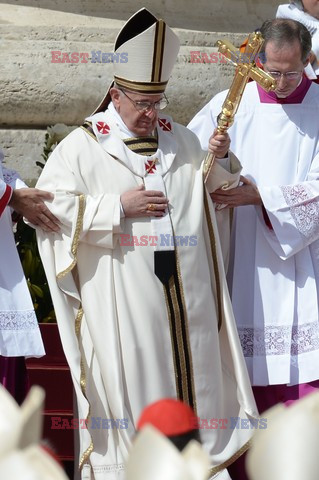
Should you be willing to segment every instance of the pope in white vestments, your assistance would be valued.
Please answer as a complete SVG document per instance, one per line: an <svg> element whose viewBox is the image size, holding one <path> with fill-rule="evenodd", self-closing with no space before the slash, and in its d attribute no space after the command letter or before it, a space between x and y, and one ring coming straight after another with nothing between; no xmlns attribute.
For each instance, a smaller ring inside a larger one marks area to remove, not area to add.
<svg viewBox="0 0 319 480"><path fill-rule="evenodd" d="M136 422L145 406L164 397L178 398L191 405L199 419L203 443L211 459L211 475L229 478L224 468L246 449L252 428L231 427L231 418L238 418L240 422L257 415L229 301L213 205L208 194L224 182L231 186L238 185L240 168L236 159L232 158L230 172L217 162L206 187L203 183L202 165L205 155L193 133L157 111L166 101L163 94L178 52L179 42L172 29L143 8L130 19L120 32L115 45L115 53L128 52L128 64L114 64L114 82L97 111L58 145L49 159L39 179L38 186L54 193L55 199L48 205L61 222L61 233L38 232L39 248L49 282L64 349L70 366L77 397L79 419L86 420L88 428L80 428L80 467L83 478L106 479L122 479L125 460L134 434ZM153 134L142 135L150 120ZM217 418L217 427L210 423ZM138 120L134 127L132 117ZM136 215L128 213L135 208Z"/></svg>
<svg viewBox="0 0 319 480"><path fill-rule="evenodd" d="M244 93L234 124L229 130L231 148L243 165L242 175L257 186L260 198L259 204L238 202L235 211L229 279L233 307L243 350L252 384L256 386L279 385L298 385L319 379L319 311L318 298L319 276L319 115L319 86L301 74L308 60L300 55L301 49L298 36L288 43L277 44L271 37L265 47L266 58L265 69L279 79L276 92L266 93L254 82L249 83ZM189 127L199 138L203 148L207 148L210 135L215 126L226 92L222 92L214 97L190 122ZM283 22L285 27L297 23L290 20L275 20L272 28L278 29L279 22ZM226 195L222 199L231 206L236 206L236 201ZM308 56L311 46L310 34L302 27L303 36L308 36ZM239 197L248 185L243 184L237 191ZM221 201L220 195L214 200Z"/></svg>

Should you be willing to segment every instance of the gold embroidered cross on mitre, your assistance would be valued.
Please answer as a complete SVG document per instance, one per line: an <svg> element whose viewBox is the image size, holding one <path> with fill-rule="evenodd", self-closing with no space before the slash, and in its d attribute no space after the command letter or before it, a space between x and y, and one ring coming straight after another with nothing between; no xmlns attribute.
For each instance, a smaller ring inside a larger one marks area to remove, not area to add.
<svg viewBox="0 0 319 480"><path fill-rule="evenodd" d="M265 91L270 91L276 89L276 82L271 75L265 72L256 65L256 59L261 49L264 40L260 32L256 32L249 35L244 53L234 47L231 43L226 40L218 40L216 44L220 53L226 56L229 61L236 66L236 72L232 84L224 101L221 112L217 120L217 131L221 133L226 132L233 123L235 114L240 103L246 84L250 78L256 81ZM205 157L203 172L205 182L208 177L216 156L210 153Z"/></svg>

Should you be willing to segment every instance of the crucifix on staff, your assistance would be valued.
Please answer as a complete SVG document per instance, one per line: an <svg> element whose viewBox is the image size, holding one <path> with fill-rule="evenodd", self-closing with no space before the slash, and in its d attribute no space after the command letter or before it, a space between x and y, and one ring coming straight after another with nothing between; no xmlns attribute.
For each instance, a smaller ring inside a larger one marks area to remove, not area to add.
<svg viewBox="0 0 319 480"><path fill-rule="evenodd" d="M241 52L226 40L217 40L218 51L223 54L232 64L236 66L236 72L231 86L223 104L221 113L219 114L217 123L218 123L217 129L218 133L223 133L227 131L233 123L235 115L241 100L246 84L250 78L256 81L261 87L267 91L275 90L276 82L271 75L265 72L255 64L263 43L263 38L260 32L256 32L249 35L244 52ZM205 182L208 177L215 159L215 154L209 153L205 159L203 172Z"/></svg>

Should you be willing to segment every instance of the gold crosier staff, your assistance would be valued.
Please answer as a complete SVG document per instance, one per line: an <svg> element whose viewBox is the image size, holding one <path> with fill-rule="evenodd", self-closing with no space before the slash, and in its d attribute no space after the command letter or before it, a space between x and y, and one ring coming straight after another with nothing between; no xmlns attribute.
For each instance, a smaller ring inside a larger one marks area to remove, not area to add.
<svg viewBox="0 0 319 480"><path fill-rule="evenodd" d="M256 32L249 35L245 51L241 52L226 40L218 40L216 44L219 52L225 55L227 59L236 66L236 72L231 86L222 107L222 110L218 117L217 122L218 123L217 130L220 133L226 132L233 123L235 114L239 106L247 81L251 78L257 82L265 91L270 91L276 89L276 82L273 77L265 72L257 66L255 61L262 46L263 42L263 38L260 32ZM203 170L204 180L206 182L215 159L215 155L209 152L205 158Z"/></svg>

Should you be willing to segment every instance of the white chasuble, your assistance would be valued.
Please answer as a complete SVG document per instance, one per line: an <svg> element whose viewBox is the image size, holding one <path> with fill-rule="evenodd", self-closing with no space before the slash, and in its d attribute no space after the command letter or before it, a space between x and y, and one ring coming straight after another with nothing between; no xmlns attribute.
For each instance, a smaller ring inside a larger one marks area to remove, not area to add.
<svg viewBox="0 0 319 480"><path fill-rule="evenodd" d="M39 247L50 285L63 345L71 370L77 396L79 417L87 420L88 429L80 429L80 463L83 478L106 479L122 479L125 460L135 433L135 425L145 405L164 397L182 398L193 406L197 416L203 419L226 418L230 425L230 417L246 418L257 415L228 297L219 241L216 234L214 209L204 190L202 175L202 161L205 155L193 133L162 115L157 128L159 150L148 158L134 153L122 142L123 128L108 111L90 118L96 137L79 127L58 145L46 164L37 186L55 193L55 199L47 204L62 223L62 233L38 233ZM169 209L162 223L154 224L151 217L127 218L121 216L120 195L142 184L152 189L156 186L146 178L152 175L148 167L156 156L158 161L155 169L160 176L155 182L169 199ZM223 470L245 446L252 433L251 429L208 428L201 430L204 446L210 455L214 474ZM176 241L175 247L179 283L168 294L154 272L154 251L165 247L167 238L172 233Z"/></svg>
<svg viewBox="0 0 319 480"><path fill-rule="evenodd" d="M265 210L258 206L245 206L236 208L229 278L233 307L244 354L253 385L284 384L295 384L313 381L319 378L319 315L318 298L319 276L319 149L319 87L305 78L290 98L275 101L274 94L264 94L253 81L246 88L234 124L230 129L231 149L243 165L242 174L257 184ZM199 137L203 148L207 147L209 137L214 129L226 92L222 92L201 110L191 122L189 126Z"/></svg>

